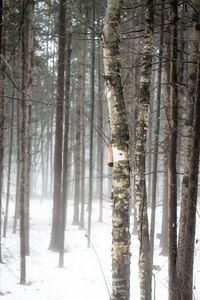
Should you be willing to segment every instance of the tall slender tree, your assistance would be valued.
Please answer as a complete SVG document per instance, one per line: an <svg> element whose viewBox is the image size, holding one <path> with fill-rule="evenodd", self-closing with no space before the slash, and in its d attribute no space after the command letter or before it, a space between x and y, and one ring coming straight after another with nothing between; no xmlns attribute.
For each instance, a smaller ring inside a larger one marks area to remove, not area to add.
<svg viewBox="0 0 200 300"><path fill-rule="evenodd" d="M169 288L169 300L177 299L177 233L177 168L176 164L177 152L177 145L178 123L178 97L177 74L177 31L178 9L178 2L176 1L170 1L169 10L169 21L171 25L171 33L170 31L171 38L170 43L171 43L170 66L170 80L169 115L169 152L168 165L169 195L169 199L168 203L169 207L168 212L168 229L169 251L168 266Z"/></svg>
<svg viewBox="0 0 200 300"><path fill-rule="evenodd" d="M11 115L10 130L9 147L8 162L8 166L7 183L7 190L6 201L6 205L4 221L4 225L3 236L6 237L7 231L7 226L9 210L10 194L10 185L11 173L12 161L11 163L12 156L13 140L13 136L14 112L14 101L12 101L11 108ZM14 88L13 86L13 90L12 95L14 99Z"/></svg>
<svg viewBox="0 0 200 300"><path fill-rule="evenodd" d="M149 118L150 95L151 81L151 74L153 47L153 2L148 0L147 0L145 8L145 30L144 43L143 64L140 81L140 89L138 113L138 117L136 125L135 140L135 146L134 150L135 154L134 158L135 186L137 214L138 234L140 243L139 258L140 286L140 298L147 300L151 299L151 278L152 274L150 258L150 244L148 228L147 203L145 171L146 138Z"/></svg>
<svg viewBox="0 0 200 300"><path fill-rule="evenodd" d="M63 142L63 121L64 99L64 87L65 61L66 39L66 0L60 0L59 9L59 34L58 57L58 66L57 89L56 114L56 128L55 135L54 170L54 179L53 202L53 219L52 224L51 239L49 249L56 251L60 250L59 249L59 236L60 222L61 200L62 178L62 164Z"/></svg>
<svg viewBox="0 0 200 300"><path fill-rule="evenodd" d="M154 144L155 144L153 157L153 161L152 166L153 164L152 185L152 192L151 211L151 216L150 237L151 259L151 263L153 267L154 244L155 223L157 195L157 176L158 154L158 150L160 126L160 114L161 94L162 72L163 47L163 40L164 18L164 0L162 0L162 4L160 34L160 47L159 51L158 70L158 79L157 83L158 85L157 89L156 108L156 116L155 133L155 137Z"/></svg>
<svg viewBox="0 0 200 300"><path fill-rule="evenodd" d="M66 224L67 204L68 204L67 199L67 188L68 182L67 184L68 164L68 143L69 121L69 117L70 95L70 85L71 63L71 49L72 31L72 27L71 12L70 5L67 1L67 18L66 23L67 27L66 38L66 68L65 91L65 116L64 133L63 152L64 150L63 159L63 165L62 188L62 197L60 219L60 237L59 260L59 267L63 267L64 263L64 255L65 235Z"/></svg>
<svg viewBox="0 0 200 300"><path fill-rule="evenodd" d="M93 160L94 156L93 143L94 121L94 116L95 86L95 17L96 1L94 0L92 2L92 27L93 25L92 35L91 40L92 38L91 45L91 60L90 81L90 97L91 101L90 118L90 136L89 157L89 189L88 210L88 247L90 247L91 226L92 212L92 206L93 186L93 170L94 162Z"/></svg>
<svg viewBox="0 0 200 300"><path fill-rule="evenodd" d="M184 173L182 183L180 220L178 246L178 279L179 299L192 299L193 271L194 234L195 230L196 203L198 175L198 168L199 164L198 160L199 144L198 140L199 138L199 130L198 126L199 118L199 97L199 74L200 70L199 66L200 52L200 43L199 45L200 35L199 24L197 15L192 21L192 32L191 36L190 59L191 62L188 66L188 78L187 101L187 111L185 125L184 169ZM194 5L200 5L200 1L194 1Z"/></svg>
<svg viewBox="0 0 200 300"><path fill-rule="evenodd" d="M21 159L20 192L20 250L21 264L20 283L25 285L26 281L26 256L29 252L29 208L29 198L30 176L30 154L31 132L31 116L32 82L33 51L33 21L34 1L29 1L28 3L24 0L22 2L22 40L21 38L22 46L21 45L22 53L21 51L22 59L22 89L23 93L22 95L23 99L22 104L22 113L21 136Z"/></svg>
<svg viewBox="0 0 200 300"><path fill-rule="evenodd" d="M3 70L1 70L0 75L0 262L2 261L1 252L1 239L2 223L1 219L2 213L2 196L3 176L3 165L4 147L3 143L4 135L4 77ZM0 2L0 53L2 56L3 52L3 9L4 1L2 0Z"/></svg>
<svg viewBox="0 0 200 300"><path fill-rule="evenodd" d="M119 50L120 42L120 20L122 9L122 5L123 1L119 0L108 0L103 31L103 50L104 72L104 76L106 88L106 94L109 108L111 143L113 154L113 167L112 178L113 200L112 233L112 299L115 300L130 299L130 245L129 218L130 196L129 192L130 182L129 146L129 137L126 113L120 71L121 67L120 62L120 54Z"/></svg>

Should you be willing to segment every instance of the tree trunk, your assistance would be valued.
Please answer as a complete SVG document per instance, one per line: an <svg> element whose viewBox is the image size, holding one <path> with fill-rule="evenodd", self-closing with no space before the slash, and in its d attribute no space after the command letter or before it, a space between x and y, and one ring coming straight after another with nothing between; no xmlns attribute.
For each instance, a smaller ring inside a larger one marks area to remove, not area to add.
<svg viewBox="0 0 200 300"><path fill-rule="evenodd" d="M26 256L29 252L29 203L30 171L30 163L31 121L31 103L30 99L32 99L32 74L33 52L33 32L32 25L33 19L34 1L30 1L27 5L24 0L22 2L23 19L22 20L22 89L23 93L22 110L22 116L21 139L21 174L20 197L20 248L21 266L20 283L25 285L26 281Z"/></svg>
<svg viewBox="0 0 200 300"><path fill-rule="evenodd" d="M82 127L81 134L81 202L80 219L80 223L79 228L82 229L84 228L85 224L85 165L86 167L85 159L86 161L85 152L85 130L86 132L85 125L85 96L86 68L85 64L83 64L82 74L81 83L82 81L81 88L81 129ZM84 51L83 60L85 63L86 61L86 54L87 56L86 47L86 40L84 40L83 51Z"/></svg>
<svg viewBox="0 0 200 300"><path fill-rule="evenodd" d="M4 114L4 75L2 71L0 73L0 263L2 262L1 251L1 242L2 222L2 197L3 177L3 166L4 148L4 142L3 144L4 136L4 123L5 119ZM2 56L3 52L3 11L4 1L2 0L0 2L0 53Z"/></svg>
<svg viewBox="0 0 200 300"><path fill-rule="evenodd" d="M91 40L92 38L91 45L91 60L90 81L90 90L91 94L90 95L91 99L90 118L90 137L89 158L89 189L88 210L88 247L90 247L91 226L92 208L93 185L93 167L94 163L93 158L93 144L94 114L94 110L95 90L95 82L94 78L95 74L94 70L95 66L95 33L93 29ZM92 20L93 28L95 25L95 16L96 2L97 1L93 0L92 11Z"/></svg>
<svg viewBox="0 0 200 300"><path fill-rule="evenodd" d="M164 4L165 4L164 0L162 2L162 11L160 31L160 44L159 57L158 66L157 93L156 114L155 135L154 145L153 164L152 185L152 190L151 211L151 218L150 237L151 259L152 268L153 266L154 244L155 226L156 209L157 191L157 176L158 154L159 144L160 122L160 112L161 94L162 72L162 67L163 45L163 40L164 18Z"/></svg>
<svg viewBox="0 0 200 300"><path fill-rule="evenodd" d="M139 100L138 117L136 126L135 143L135 185L136 199L137 215L138 235L140 243L139 258L140 286L140 298L146 300L151 300L151 278L152 274L150 258L150 245L148 227L147 202L145 172L146 137L149 118L150 93L151 81L151 71L153 48L153 2L146 0L145 17L145 34L143 60L143 65L140 82L140 91Z"/></svg>
<svg viewBox="0 0 200 300"><path fill-rule="evenodd" d="M168 150L169 146L168 143L169 143L168 139L169 133L168 129L168 125L165 126L165 131L164 150L164 170L163 189L163 193L162 216L162 226L161 233L160 246L162 249L160 254L163 255L168 255Z"/></svg>
<svg viewBox="0 0 200 300"><path fill-rule="evenodd" d="M68 3L67 6L67 21L66 48L67 53L66 54L66 78L65 83L66 81L65 88L65 120L64 133L64 137L63 152L64 150L63 159L63 166L62 189L62 196L61 209L60 216L61 214L60 225L60 239L59 260L59 267L63 267L64 263L64 256L65 234L66 223L67 205L67 190L68 182L67 184L68 164L68 143L69 121L69 116L70 94L70 82L71 60L71 46L72 30L71 15L71 11Z"/></svg>
<svg viewBox="0 0 200 300"><path fill-rule="evenodd" d="M169 14L171 25L171 49L170 72L170 88L169 111L169 156L168 160L169 197L168 223L169 245L168 273L169 281L169 300L173 300L177 299L177 271L176 273L177 263L177 170L176 166L177 150L177 141L178 119L178 98L177 75L177 17L178 19L177 10L177 2L176 0L170 3Z"/></svg>
<svg viewBox="0 0 200 300"><path fill-rule="evenodd" d="M98 138L97 143L98 147L97 154L97 160L98 176L97 181L98 179L98 187L99 207L99 219L98 217L99 222L103 222L103 173L104 167L103 169L104 161L104 150L102 137L103 127L103 95L102 90L103 86L102 81L102 60L100 44L100 38L98 41L98 67L99 65L98 74Z"/></svg>
<svg viewBox="0 0 200 300"><path fill-rule="evenodd" d="M7 225L9 208L10 196L10 186L11 170L11 166L12 162L11 161L12 157L13 139L13 134L14 116L14 101L12 98L11 111L11 115L10 132L9 146L8 163L8 169L7 182L7 186L6 203L6 207L5 211L4 224L3 236L5 239L7 232ZM14 86L13 89L13 95L12 95L14 98Z"/></svg>
<svg viewBox="0 0 200 300"><path fill-rule="evenodd" d="M198 142L194 140L198 137L198 117L199 110L198 105L200 106L199 101L199 74L200 70L199 65L199 42L200 38L199 23L198 21L193 21L193 24L190 59L191 62L198 62L198 64L194 63L190 63L188 66L188 79L189 77L187 96L187 112L185 126L186 126L185 130L184 165L184 173L182 182L181 205L179 235L178 246L178 277L179 299L192 299L193 267L193 260L195 223L196 209L195 211L197 187L195 187L198 175L198 158L194 156L198 155ZM196 0L194 3L200 5L200 1ZM192 170L192 164L197 163ZM191 235L190 236L188 241L188 234ZM190 227L190 231L188 232L189 227ZM190 242L190 245L186 245ZM185 273L187 268L187 274Z"/></svg>
<svg viewBox="0 0 200 300"><path fill-rule="evenodd" d="M193 273L194 253L195 241L196 219L197 204L198 182L199 165L200 143L200 74L200 68L198 62L198 79L195 109L194 114L193 137L191 156L190 168L189 173L189 190L188 197L187 214L187 218L185 232L185 242L183 268L184 271L182 281L181 300L193 300ZM198 26L198 32L199 30L199 24Z"/></svg>
<svg viewBox="0 0 200 300"><path fill-rule="evenodd" d="M118 0L107 0L107 6L105 20L103 31L103 46L104 76L106 87L106 94L108 102L110 120L111 142L113 153L113 167L112 178L113 200L112 234L112 300L130 300L130 235L129 228L130 222L129 218L130 196L129 192L130 184L129 140L127 120L120 71L121 67L120 62L119 48L120 44L119 40L120 28L120 20L122 5L122 1Z"/></svg>
<svg viewBox="0 0 200 300"><path fill-rule="evenodd" d="M16 188L15 207L14 218L13 227L13 233L16 233L17 228L17 224L19 217L19 211L20 193L20 187L21 169L20 150L20 134L21 128L20 124L21 116L21 106L19 102L17 102L17 117L16 115L17 121L17 135L16 139L17 151L16 158L17 164L17 168L16 173L17 173L16 184Z"/></svg>
<svg viewBox="0 0 200 300"><path fill-rule="evenodd" d="M81 179L80 181L81 169L81 117L81 101L82 101L81 97L82 89L81 91L82 83L82 76L84 76L83 72L84 56L84 48L81 42L78 48L78 69L77 67L78 77L77 95L76 102L76 127L75 148L75 182L74 203L74 207L73 224L78 226L79 222L79 216L80 196L80 187ZM81 27L83 31L83 29L85 27Z"/></svg>
<svg viewBox="0 0 200 300"><path fill-rule="evenodd" d="M53 202L53 217L52 224L51 239L49 248L50 250L59 251L59 236L60 222L61 200L62 174L62 167L63 133L63 122L64 88L64 82L65 60L65 56L66 34L66 0L60 0L59 30L59 38L58 61L58 67L57 90L56 115L56 124L55 141L54 164L54 179Z"/></svg>

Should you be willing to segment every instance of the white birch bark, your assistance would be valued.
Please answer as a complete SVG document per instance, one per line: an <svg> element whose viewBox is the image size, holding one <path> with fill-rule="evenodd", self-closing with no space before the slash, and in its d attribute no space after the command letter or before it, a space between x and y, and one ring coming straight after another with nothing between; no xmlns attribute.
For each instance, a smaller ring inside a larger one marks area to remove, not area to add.
<svg viewBox="0 0 200 300"><path fill-rule="evenodd" d="M119 35L120 27L120 18L122 5L122 1L118 0L108 0L106 14L104 22L103 35L103 50L104 72L104 76L106 87L106 91L105 89L109 107L111 142L113 150L113 172L112 177L113 199L113 214L112 237L112 300L128 300L130 297L130 248L129 217L129 194L130 178L129 155L129 138L127 120L120 73L120 55L119 51L120 39Z"/></svg>

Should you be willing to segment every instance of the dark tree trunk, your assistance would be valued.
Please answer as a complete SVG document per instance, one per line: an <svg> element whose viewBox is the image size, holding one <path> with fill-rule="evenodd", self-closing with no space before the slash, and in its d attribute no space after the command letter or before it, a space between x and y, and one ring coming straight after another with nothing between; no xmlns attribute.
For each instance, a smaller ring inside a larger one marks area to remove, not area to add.
<svg viewBox="0 0 200 300"><path fill-rule="evenodd" d="M163 45L163 40L164 18L164 0L162 2L162 19L160 29L160 47L159 54L158 71L158 75L157 86L158 84L157 93L156 114L155 135L154 145L153 164L152 186L152 191L151 212L151 218L150 237L151 259L152 267L153 267L154 244L155 222L156 211L157 189L157 176L158 154L159 144L160 122L160 114L161 94L162 72L162 67Z"/></svg>
<svg viewBox="0 0 200 300"><path fill-rule="evenodd" d="M13 141L13 134L14 116L14 101L12 98L11 111L11 115L10 132L9 147L8 162L8 166L7 183L7 188L6 201L6 205L4 221L4 225L3 236L6 237L7 229L7 225L9 209L10 195L10 186L11 170L11 166L12 162L11 161L12 157ZM14 98L14 88L13 91L13 95L12 95Z"/></svg>
<svg viewBox="0 0 200 300"><path fill-rule="evenodd" d="M91 94L90 95L91 99L90 118L90 136L89 157L89 189L88 210L88 247L90 247L91 227L92 207L93 186L93 167L94 163L93 152L93 144L94 114L94 110L95 90L95 82L94 78L95 74L94 70L95 66L95 33L93 29L92 33L91 52L91 60L90 81L90 85L91 91L90 89ZM92 23L94 27L95 25L95 16L96 2L97 1L93 0L92 11Z"/></svg>
<svg viewBox="0 0 200 300"><path fill-rule="evenodd" d="M61 199L62 177L62 170L63 136L63 120L64 98L64 83L65 61L66 35L66 0L60 0L59 13L59 37L58 60L58 67L57 90L56 113L56 128L55 135L54 170L54 178L53 201L53 217L52 224L51 239L49 249L55 251L59 251L59 241L60 233L59 235L60 223Z"/></svg>
<svg viewBox="0 0 200 300"><path fill-rule="evenodd" d="M1 242L2 222L2 195L3 177L3 167L4 147L3 143L4 135L4 75L2 71L0 73L0 262L2 262L1 248L2 246ZM3 7L4 1L2 0L0 2L0 53L2 56L3 52Z"/></svg>
<svg viewBox="0 0 200 300"><path fill-rule="evenodd" d="M20 186L20 103L17 103L17 117L16 115L17 121L17 133L16 142L17 148L16 161L17 165L16 174L16 191L15 204L15 208L13 226L13 233L16 233L17 228L17 224L19 217L19 204Z"/></svg>
<svg viewBox="0 0 200 300"><path fill-rule="evenodd" d="M25 285L26 281L26 256L29 252L29 199L30 177L30 158L31 116L31 103L30 99L32 99L32 75L33 53L33 30L32 26L33 18L34 2L30 1L27 5L25 0L23 0L22 3L23 18L22 19L22 59L22 89L23 93L22 110L21 138L21 171L20 178L21 176L20 187L20 250L21 264L20 283Z"/></svg>
<svg viewBox="0 0 200 300"><path fill-rule="evenodd" d="M195 226L196 216L197 187L198 183L199 153L199 141L200 137L199 135L200 129L199 125L200 121L199 119L200 111L200 78L199 74L200 70L198 61L197 65L195 62L199 60L199 43L200 37L199 22L192 20L192 38L190 50L190 61L195 63L188 64L188 79L187 102L187 112L185 126L184 168L184 172L182 184L180 221L178 247L178 277L179 299L184 300L188 299L189 300L193 298L193 271L194 249ZM200 1L197 0L193 3L200 5Z"/></svg>
<svg viewBox="0 0 200 300"><path fill-rule="evenodd" d="M86 165L85 161L86 159L85 155L86 153L85 148L86 144L85 137L85 130L86 132L85 125L85 95L86 69L85 64L83 64L81 72L82 72L81 85L81 129L82 127L81 134L81 192L80 190L81 200L80 219L80 224L78 228L83 229L85 225L85 169ZM84 52L83 57L83 61L86 62L86 54L87 56L86 47L86 40L84 40L83 51Z"/></svg>
<svg viewBox="0 0 200 300"><path fill-rule="evenodd" d="M69 115L70 93L70 82L71 60L71 46L72 30L71 17L70 15L71 11L68 3L67 8L67 30L66 39L67 43L66 48L67 51L66 56L66 78L65 83L66 81L65 88L65 115L64 138L64 142L63 146L64 146L63 152L64 150L63 159L63 166L62 189L62 196L61 209L60 216L61 214L60 225L60 238L59 261L59 267L63 267L64 263L64 254L65 236L65 232L67 215L67 190L68 182L67 184L68 164L68 143L69 121Z"/></svg>
<svg viewBox="0 0 200 300"><path fill-rule="evenodd" d="M162 227L161 232L160 247L162 248L161 253L161 255L168 255L168 147L169 149L168 140L169 133L168 130L168 125L166 125L165 128L165 134L164 139L165 137L164 144L164 166L163 193L162 215Z"/></svg>
<svg viewBox="0 0 200 300"><path fill-rule="evenodd" d="M81 173L81 121L81 109L82 103L81 105L82 100L81 96L82 90L82 77L84 76L83 72L84 56L84 48L81 42L78 48L78 60L77 64L78 66L77 70L78 74L77 73L78 81L77 91L76 106L76 117L75 126L76 130L75 139L75 182L74 201L73 225L77 225L79 224L79 220L80 192L80 187L81 179L80 181ZM84 28L82 25L82 30L84 30Z"/></svg>
<svg viewBox="0 0 200 300"><path fill-rule="evenodd" d="M98 66L99 64L98 73L98 138L97 143L98 147L97 152L97 160L98 176L97 181L98 179L98 187L99 207L99 222L103 222L103 173L104 167L103 169L104 159L104 151L102 135L103 131L103 95L102 91L103 87L102 80L102 60L100 44L100 38L98 41Z"/></svg>
<svg viewBox="0 0 200 300"><path fill-rule="evenodd" d="M177 299L177 234L177 169L176 165L177 153L177 147L178 113L178 98L177 75L177 21L178 17L177 6L177 1L170 1L169 15L171 24L171 50L170 73L170 88L169 111L169 156L168 160L169 180L169 198L168 223L169 245L168 273L169 279L169 300L173 300Z"/></svg>
<svg viewBox="0 0 200 300"><path fill-rule="evenodd" d="M140 286L140 298L146 300L151 300L151 278L152 274L150 254L150 245L148 224L147 205L146 185L145 172L146 142L147 128L149 121L150 92L151 84L152 55L153 53L153 21L154 17L153 10L153 2L148 0L147 0L145 6L145 32L144 43L143 64L140 81L140 90L139 101L138 116L136 125L135 144L134 153L135 151L134 159L135 169L134 167L135 179L136 205L137 211L137 217L138 235L140 243L139 258Z"/></svg>

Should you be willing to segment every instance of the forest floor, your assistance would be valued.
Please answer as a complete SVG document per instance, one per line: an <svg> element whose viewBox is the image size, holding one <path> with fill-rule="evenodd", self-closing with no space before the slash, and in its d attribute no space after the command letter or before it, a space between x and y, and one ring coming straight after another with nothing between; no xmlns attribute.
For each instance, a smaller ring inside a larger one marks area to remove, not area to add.
<svg viewBox="0 0 200 300"><path fill-rule="evenodd" d="M3 245L2 250L2 257L4 263L0 265L0 298L3 300L60 300L64 299L71 300L109 300L109 290L111 293L111 233L112 209L110 201L105 201L104 206L104 219L103 223L98 223L98 202L94 202L93 207L91 240L92 244L90 248L87 247L86 231L80 229L76 226L72 225L72 216L73 206L69 205L69 213L68 222L66 233L66 247L64 268L58 268L58 254L48 250L51 230L52 206L52 202L45 199L42 203L37 199L31 199L31 208L30 255L27 259L27 285L19 285L20 269L19 244L19 234L12 234L12 226L13 204L11 201L10 217L10 221L6 238L2 240ZM154 271L155 300L167 300L167 256L160 256L159 240L155 241L155 251L154 264L160 267L160 270ZM131 252L131 299L139 300L138 252L138 242L137 237L132 235ZM195 260L194 283L195 281L194 299L200 299L200 230L197 230L196 246L195 251ZM156 234L160 232L161 224L161 212L159 207L156 212L157 223L156 224ZM200 217L197 215L197 227L200 228Z"/></svg>

